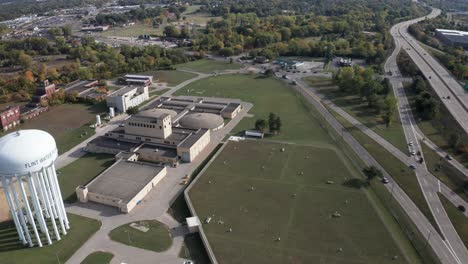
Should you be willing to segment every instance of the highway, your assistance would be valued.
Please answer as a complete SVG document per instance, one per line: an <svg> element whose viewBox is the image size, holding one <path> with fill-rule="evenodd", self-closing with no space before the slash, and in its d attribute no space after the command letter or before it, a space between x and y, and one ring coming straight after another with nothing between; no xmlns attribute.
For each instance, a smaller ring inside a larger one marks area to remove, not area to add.
<svg viewBox="0 0 468 264"><path fill-rule="evenodd" d="M393 26L390 31L395 41L397 50L404 49L415 63L428 81L445 106L466 133L468 131L468 94L464 92L463 88L453 76L435 59L409 34L407 29L411 25L427 18L433 18L439 16L442 10L434 8L431 13L427 16L399 23ZM391 72L393 77L395 72L391 70L397 65L388 65L388 60L385 68L387 73ZM443 99L450 95L450 99Z"/></svg>
<svg viewBox="0 0 468 264"><path fill-rule="evenodd" d="M409 147L409 151L422 152L420 144L421 135L415 131L420 129L418 129L414 118L401 81L401 74L398 68L396 58L401 49L405 49L411 58L419 68L428 80L431 85L453 116L465 130L468 128L468 117L465 106L466 98L463 94L457 93L456 87L451 88L446 84L451 84L456 81L448 73L444 73L440 68L441 66L429 55L419 45L407 32L408 26L426 18L424 17L400 23L392 27L391 32L395 42L395 49L384 65L385 72L391 73L390 81L392 85L395 97L397 98L400 117L406 140ZM421 164L417 161L418 157L413 157L413 163L415 167L415 172L422 191L436 222L445 238L443 243L453 256L455 263L468 263L468 253L464 244L459 237L445 211L437 194L440 188L440 182L432 175L428 172L425 162ZM432 18L437 16L441 13L439 9L434 9L427 17ZM448 100L441 98L451 94L458 99Z"/></svg>

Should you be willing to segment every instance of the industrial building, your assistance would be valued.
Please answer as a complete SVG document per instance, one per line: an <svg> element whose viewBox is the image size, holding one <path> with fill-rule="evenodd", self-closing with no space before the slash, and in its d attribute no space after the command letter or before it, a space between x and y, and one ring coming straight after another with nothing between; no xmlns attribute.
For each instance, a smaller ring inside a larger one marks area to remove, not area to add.
<svg viewBox="0 0 468 264"><path fill-rule="evenodd" d="M5 131L14 127L20 124L20 107L18 106L10 106L2 110L0 110L0 120L1 128Z"/></svg>
<svg viewBox="0 0 468 264"><path fill-rule="evenodd" d="M46 132L38 130L20 130L0 138L0 175L2 186L20 242L31 247L37 245L41 248L43 239L49 244L61 240L61 235L66 235L70 226L65 209L55 169L54 162L57 157L57 148L54 138Z"/></svg>
<svg viewBox="0 0 468 264"><path fill-rule="evenodd" d="M193 162L211 141L211 133L223 127L225 118L233 118L243 109L241 104L228 99L219 99L221 100L186 97L161 97L153 102L149 108L136 114L125 120L122 125L100 137L95 138L87 144L87 151L94 153L101 153L114 154L116 158L116 163L103 172L87 185L76 188L76 194L81 202L94 202L117 207L121 212L128 213L139 203L143 200L146 194L164 178L167 172L167 166L176 166L181 162Z"/></svg>
<svg viewBox="0 0 468 264"><path fill-rule="evenodd" d="M99 175L91 182L84 186L79 186L76 190L77 196L81 203L90 201L111 206L118 208L120 212L129 213L151 190L155 186L163 179L167 172L166 167L137 161L133 161L133 155L128 156L115 156L118 160L111 166Z"/></svg>
<svg viewBox="0 0 468 264"><path fill-rule="evenodd" d="M135 85L148 86L152 84L153 82L153 76L139 75L132 75L128 74L119 78L118 81L120 84L129 85Z"/></svg>
<svg viewBox="0 0 468 264"><path fill-rule="evenodd" d="M119 112L126 112L129 108L137 106L149 99L149 94L147 86L139 87L128 86L118 90L108 95L106 99L107 105L108 107L112 107Z"/></svg>
<svg viewBox="0 0 468 264"><path fill-rule="evenodd" d="M453 30L443 29L436 29L435 32L435 36L445 44L452 47L463 47L464 49L468 49L468 32L464 31Z"/></svg>

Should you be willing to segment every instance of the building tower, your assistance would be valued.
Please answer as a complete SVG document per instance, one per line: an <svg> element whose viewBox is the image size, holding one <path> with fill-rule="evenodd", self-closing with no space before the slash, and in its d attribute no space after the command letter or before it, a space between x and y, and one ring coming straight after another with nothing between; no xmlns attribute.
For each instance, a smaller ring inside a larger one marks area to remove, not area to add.
<svg viewBox="0 0 468 264"><path fill-rule="evenodd" d="M40 130L20 130L0 138L0 177L9 208L21 242L25 245L42 247L44 238L49 245L54 240L60 240L62 235L66 235L69 224L62 198L55 169L54 162L57 157L57 148L54 138L49 134Z"/></svg>

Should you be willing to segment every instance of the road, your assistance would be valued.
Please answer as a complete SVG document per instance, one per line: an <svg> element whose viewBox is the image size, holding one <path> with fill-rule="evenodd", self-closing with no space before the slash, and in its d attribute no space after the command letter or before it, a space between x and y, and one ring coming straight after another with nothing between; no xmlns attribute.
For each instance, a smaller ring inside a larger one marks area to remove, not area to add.
<svg viewBox="0 0 468 264"><path fill-rule="evenodd" d="M402 77L397 65L396 58L401 49L405 49L416 64L427 78L431 85L444 103L460 124L466 130L468 127L468 116L464 107L463 103L466 98L454 92L445 84L451 84L453 79L449 74L445 74L440 68L441 66L430 56L425 53L419 45L407 32L408 26L424 19L425 17L399 23L392 27L391 32L395 42L395 49L384 65L385 72L391 73L390 81L392 85L395 97L397 98L400 117L406 140L409 147L409 151L419 152L423 155L419 140L420 136L416 131L417 126L404 90L403 84L399 78ZM417 157L413 157L413 163L415 166L415 172L422 191L436 222L445 238L444 243L451 253L454 259L455 263L468 263L468 253L464 244L459 237L446 213L442 204L437 194L439 190L440 183L434 176L429 173L425 163L420 164ZM445 100L441 98L451 92L458 100ZM433 9L431 13L427 17L431 18L440 15L440 9ZM436 74L433 69L440 72Z"/></svg>
<svg viewBox="0 0 468 264"><path fill-rule="evenodd" d="M468 130L468 117L467 113L468 107L468 94L464 92L463 88L453 76L436 60L409 34L407 30L410 25L418 22L426 18L433 18L439 16L442 10L434 8L430 14L425 17L402 22L393 26L390 31L394 39L398 50L404 49L421 71L428 81L445 106L466 133ZM389 65L387 61L386 72L392 72L393 76L395 65ZM445 99L448 95L452 99Z"/></svg>

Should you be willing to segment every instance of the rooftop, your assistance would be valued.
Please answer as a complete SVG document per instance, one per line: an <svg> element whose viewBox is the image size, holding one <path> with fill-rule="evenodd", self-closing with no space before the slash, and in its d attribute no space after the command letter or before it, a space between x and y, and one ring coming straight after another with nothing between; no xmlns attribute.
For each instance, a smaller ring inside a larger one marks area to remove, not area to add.
<svg viewBox="0 0 468 264"><path fill-rule="evenodd" d="M90 192L118 199L125 203L129 202L145 186L158 174L165 168L163 167L141 162L133 162L120 159L91 182L87 187Z"/></svg>

